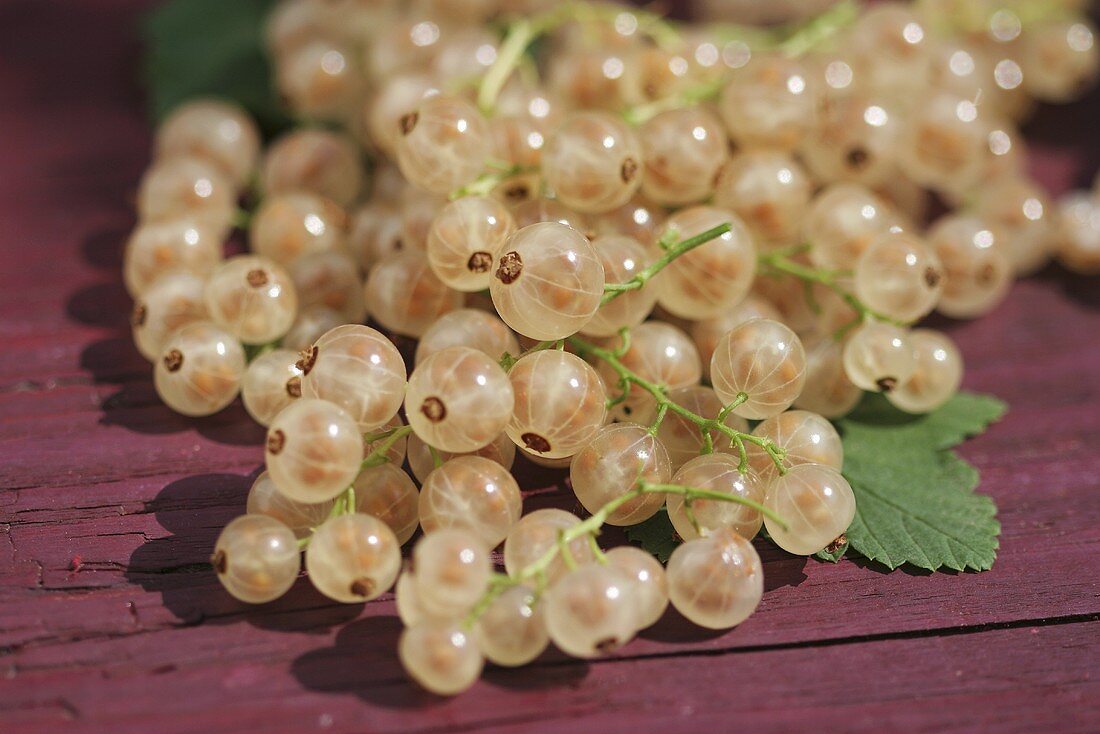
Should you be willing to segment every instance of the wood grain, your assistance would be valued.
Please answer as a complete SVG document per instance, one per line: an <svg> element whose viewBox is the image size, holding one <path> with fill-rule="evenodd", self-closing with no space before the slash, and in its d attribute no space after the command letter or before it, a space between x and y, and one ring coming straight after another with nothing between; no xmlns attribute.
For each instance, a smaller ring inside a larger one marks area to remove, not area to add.
<svg viewBox="0 0 1100 734"><path fill-rule="evenodd" d="M197 422L174 415L155 400L147 364L130 346L119 267L135 183L147 161L149 138L136 89L133 25L146 2L119 0L82 4L22 0L0 8L0 299L0 583L0 732L554 731L569 727L615 732L657 729L789 731L793 730L1094 731L1100 728L1100 593L1096 559L1100 549L1100 286L1054 268L1018 285L997 312L973 324L946 324L967 357L967 387L997 394L1012 405L1007 419L962 448L1001 507L1002 547L995 570L982 574L885 573L866 563L820 564L760 544L768 587L758 614L727 634L704 633L672 613L612 658L584 664L550 652L522 671L491 669L467 695L444 702L407 683L394 655L399 626L389 595L367 605L330 605L302 579L285 599L249 609L224 594L206 563L216 533L237 513L261 459L260 432L238 406ZM1033 170L1055 192L1089 178L1089 111L1098 107L1096 97L1070 108L1040 111ZM527 507L572 505L556 473L523 469Z"/></svg>

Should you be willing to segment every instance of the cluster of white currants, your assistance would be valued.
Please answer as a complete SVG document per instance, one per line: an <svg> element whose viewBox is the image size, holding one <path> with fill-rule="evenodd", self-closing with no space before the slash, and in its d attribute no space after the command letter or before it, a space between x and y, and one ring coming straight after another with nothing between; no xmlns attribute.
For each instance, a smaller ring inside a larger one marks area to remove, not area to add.
<svg viewBox="0 0 1100 734"><path fill-rule="evenodd" d="M641 10L577 2L288 0L277 7L266 32L279 87L293 112L338 126L296 128L263 150L255 123L232 103L203 99L180 106L158 128L155 161L143 180L124 266L137 348L153 362L156 391L170 408L191 417L216 413L241 396L248 413L267 429L265 468L248 495L247 512L222 532L212 558L220 580L237 599L260 604L285 594L304 567L317 590L340 602L370 601L396 586L404 667L427 689L451 695L473 685L486 659L506 667L530 662L549 644L581 657L605 654L660 618L668 604L706 628L731 628L752 613L761 599L764 573L751 541L763 528L780 548L805 556L840 543L856 509L833 419L852 410L865 390L879 392L908 413L932 411L956 393L962 377L961 354L944 333L910 326L932 311L967 319L994 309L1016 275L1034 271L1055 252L1070 268L1100 271L1100 197L1075 193L1058 212L1023 174L1017 121L1031 98L1063 100L1096 74L1096 48L1087 22L1061 13L1046 17L977 2L880 3L859 14L842 5L784 34L716 26L673 27ZM538 464L567 468L572 489L588 517L548 508L523 515L521 490L510 470L518 452ZM665 567L639 547L599 548L601 525L634 525L666 511L682 542ZM959 206L924 229L928 190ZM224 258L223 244L234 225L246 230L251 253ZM412 372L386 332L418 340ZM503 42L482 24L489 17L513 18ZM400 547L422 530L404 574ZM523 53L540 36L549 40L539 61ZM503 573L493 571L492 551L503 542Z"/></svg>

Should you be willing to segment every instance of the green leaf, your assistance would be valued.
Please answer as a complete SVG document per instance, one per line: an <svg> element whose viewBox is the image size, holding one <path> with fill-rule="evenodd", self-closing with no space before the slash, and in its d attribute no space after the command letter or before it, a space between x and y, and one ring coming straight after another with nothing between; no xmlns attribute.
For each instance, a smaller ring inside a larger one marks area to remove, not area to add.
<svg viewBox="0 0 1100 734"><path fill-rule="evenodd" d="M262 37L265 18L275 0L173 0L158 8L147 17L143 30L146 47L144 74L151 114L158 120L180 103L197 96L213 96L238 102L252 113L266 133L273 134L287 127L290 123L273 90L271 69L263 49Z"/></svg>
<svg viewBox="0 0 1100 734"><path fill-rule="evenodd" d="M624 529L628 539L637 544L650 553L663 563L667 561L681 541L674 529L666 511L662 508L656 515L641 523Z"/></svg>
<svg viewBox="0 0 1100 734"><path fill-rule="evenodd" d="M814 557L820 560L833 563L837 563L845 554L849 548L849 543L847 540L831 551L828 547L814 554Z"/></svg>
<svg viewBox="0 0 1100 734"><path fill-rule="evenodd" d="M1005 412L1005 403L987 396L961 393L934 413L914 417L895 409L881 396L868 396L854 413L836 423L845 443L844 472L855 492L857 512L847 533L850 549L892 569L907 563L924 569L987 570L995 562L1000 526L995 517L997 508L990 498L974 493L979 472L948 449L982 430Z"/></svg>
<svg viewBox="0 0 1100 734"><path fill-rule="evenodd" d="M943 406L931 413L923 415L913 415L902 412L879 394L868 394L853 413L837 421L839 429L862 439L865 432L871 432L878 448L887 448L892 451L910 447L924 450L952 448L968 437L982 433L989 424L999 419L1008 408L1004 402L988 395L960 392Z"/></svg>

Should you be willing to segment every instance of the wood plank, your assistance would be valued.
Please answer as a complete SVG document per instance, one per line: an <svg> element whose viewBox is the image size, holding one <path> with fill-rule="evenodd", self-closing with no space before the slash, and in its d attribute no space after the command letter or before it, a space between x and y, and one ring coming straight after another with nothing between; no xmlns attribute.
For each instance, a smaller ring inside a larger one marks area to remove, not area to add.
<svg viewBox="0 0 1100 734"><path fill-rule="evenodd" d="M394 644L399 626L391 616L383 627L372 620L344 626L332 646L318 645L287 664L258 661L244 644L216 670L192 667L185 650L175 662L157 666L120 648L119 666L109 672L77 671L21 674L0 683L0 721L27 733L52 731L64 722L66 731L177 732L216 730L240 732L325 730L337 732L527 731L550 732L580 726L586 730L616 732L671 729L786 731L814 728L859 732L922 730L942 732L1056 730L1062 732L1092 732L1100 718L1100 681L1090 674L1100 649L1100 623L1093 619L895 638L857 640L808 648L779 646L633 659L617 659L549 665L521 673L491 668L468 694L445 701L408 685L393 660L381 652ZM303 633L285 633L291 650L298 650Z"/></svg>
<svg viewBox="0 0 1100 734"><path fill-rule="evenodd" d="M1003 547L995 570L981 575L886 574L852 561L833 566L793 558L761 545L769 586L759 613L726 634L705 634L672 614L610 660L579 664L552 652L524 671L490 670L468 695L449 702L430 697L404 681L393 652L399 629L389 597L366 605L332 606L301 580L285 600L249 609L224 595L205 562L218 530L238 512L259 458L259 433L238 406L215 418L192 422L173 416L154 399L147 363L129 346L126 297L118 276L121 243L133 220L129 201L147 158L149 132L128 82L138 52L128 33L144 0L105 0L92 6L15 0L0 7L0 87L6 108L0 111L0 223L0 332L9 358L0 361L0 697L0 731L379 731L727 729L794 730L813 726L845 730L1024 731L1095 731L1100 728L1096 671L1100 586L1091 572L1100 544L1100 476L1094 449L1100 439L1100 342L1100 291L1092 281L1052 270L1017 286L1010 299L988 318L964 325L938 321L958 339L967 360L967 386L1006 397L1014 407L1006 421L963 448L1002 507ZM1085 177L1077 145L1087 140L1089 115L1070 109L1035 150L1034 172L1054 191ZM523 469L530 506L573 505L563 490L546 486L555 475ZM82 64L73 65L71 48L83 48Z"/></svg>

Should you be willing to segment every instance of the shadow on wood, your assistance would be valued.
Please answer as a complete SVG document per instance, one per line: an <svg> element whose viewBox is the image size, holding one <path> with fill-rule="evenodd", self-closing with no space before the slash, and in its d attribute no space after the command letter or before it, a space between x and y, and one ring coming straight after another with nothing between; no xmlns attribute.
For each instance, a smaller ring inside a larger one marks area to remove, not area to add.
<svg viewBox="0 0 1100 734"><path fill-rule="evenodd" d="M167 536L149 539L131 554L126 570L127 579L147 590L160 593L163 605L184 625L245 622L260 628L273 630L319 633L358 617L364 606L338 604L322 596L304 577L284 596L275 602L257 606L247 605L232 598L219 583L209 561L217 536L231 519L243 513L248 490L260 469L249 475L225 474L205 474L188 477L169 483L147 505L161 527L170 532Z"/></svg>

